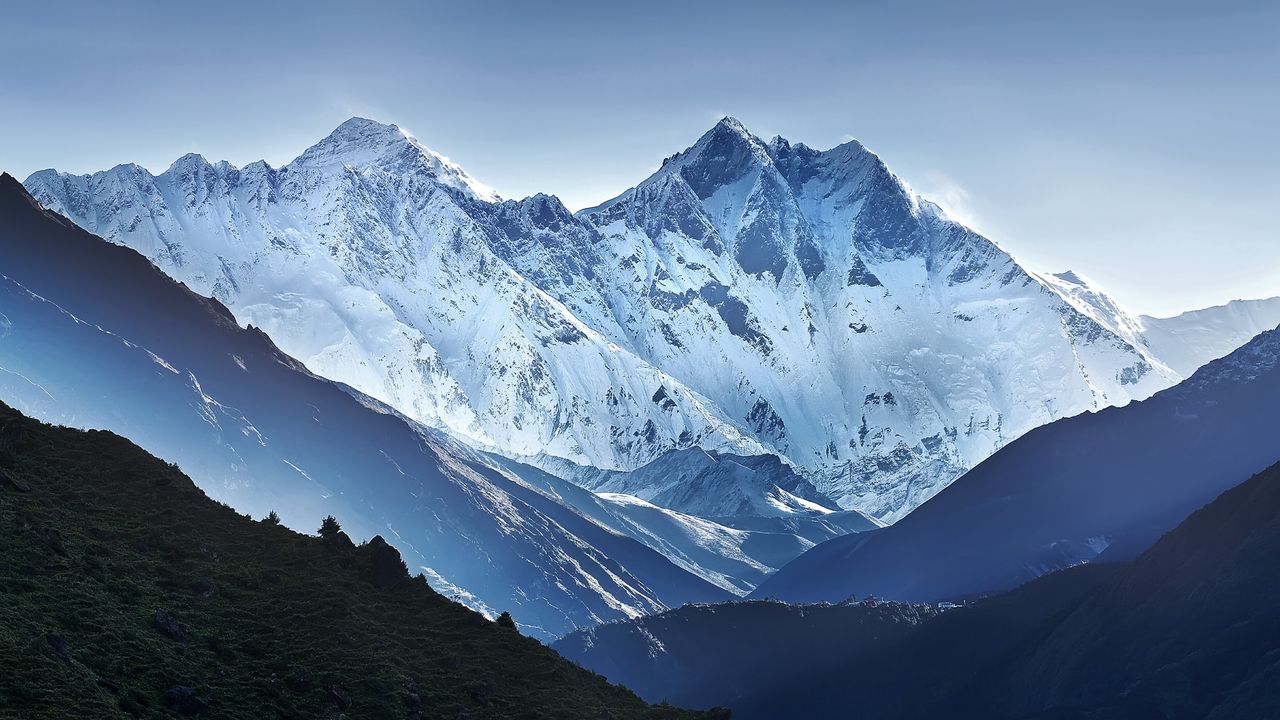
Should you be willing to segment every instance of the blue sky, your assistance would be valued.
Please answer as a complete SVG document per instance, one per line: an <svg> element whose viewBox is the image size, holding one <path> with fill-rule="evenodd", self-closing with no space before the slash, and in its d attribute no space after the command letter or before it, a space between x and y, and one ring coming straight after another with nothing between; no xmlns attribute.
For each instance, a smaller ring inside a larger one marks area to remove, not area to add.
<svg viewBox="0 0 1280 720"><path fill-rule="evenodd" d="M1280 295L1280 141L1280 2L852 2L652 1L641 3L425 2L272 3L66 2L6 3L0 25L0 167L21 177L48 166L82 173L133 160L157 172L188 150L241 165L262 158L280 165L356 113L401 125L506 196L554 192L575 208L595 203L637 182L727 113L757 133L828 147L854 136L882 155L896 172L1039 270L1074 269L1102 283L1133 311L1165 314L1237 298Z"/></svg>

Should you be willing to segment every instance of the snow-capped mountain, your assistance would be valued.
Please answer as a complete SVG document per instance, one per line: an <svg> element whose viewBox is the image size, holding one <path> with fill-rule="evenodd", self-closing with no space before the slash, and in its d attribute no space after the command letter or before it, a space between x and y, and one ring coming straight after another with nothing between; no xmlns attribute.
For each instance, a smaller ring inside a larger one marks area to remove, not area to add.
<svg viewBox="0 0 1280 720"><path fill-rule="evenodd" d="M1145 315L1140 317L1143 328L1143 337L1153 352L1175 371L1188 376L1209 361L1226 356L1249 341L1253 337L1280 324L1280 297L1261 300L1235 300L1224 305L1188 312L1170 318L1157 318Z"/></svg>
<svg viewBox="0 0 1280 720"><path fill-rule="evenodd" d="M893 175L878 157L854 141L823 152L777 138L766 144L727 118L638 187L581 216L600 230L619 267L631 273L618 287L631 295L613 304L643 356L746 422L757 438L810 473L817 486L840 503L893 521L1013 437L1051 419L1144 396L1176 379L1167 369L1075 307L989 241L950 219Z"/></svg>
<svg viewBox="0 0 1280 720"><path fill-rule="evenodd" d="M820 493L809 481L775 455L743 457L690 448L671 452L633 471L612 471L543 461L547 469L581 486L595 491L632 494L667 508L703 517L768 517L823 516L839 510L834 502Z"/></svg>
<svg viewBox="0 0 1280 720"><path fill-rule="evenodd" d="M1135 347L1144 348L1149 346L1144 337L1144 327L1141 319L1128 312L1098 284L1074 271L1068 271L1056 273L1034 273L1039 280L1052 288L1081 313L1094 320ZM1241 339L1231 350L1251 338L1252 334ZM1163 357L1157 355L1162 363L1168 366ZM1198 364L1189 371L1194 371Z"/></svg>
<svg viewBox="0 0 1280 720"><path fill-rule="evenodd" d="M494 456L496 463L512 472L523 483L608 528L659 551L677 565L733 594L743 595L755 588L764 578L818 543L843 535L877 529L880 524L856 511L836 511L805 481L773 455L744 458L714 455L696 448L672 452L633 472L607 471L562 465L553 472ZM817 501L795 495L775 484L779 480L804 495L817 496ZM633 486L646 497L626 493Z"/></svg>
<svg viewBox="0 0 1280 720"><path fill-rule="evenodd" d="M994 454L899 523L869 535L841 537L818 545L768 578L754 594L793 602L838 601L853 595L928 602L1006 590L1045 573L1102 558L1120 562L1138 555L1192 512L1223 491L1280 460L1275 428L1280 427L1280 328L1259 335L1225 357L1210 362L1181 383L1138 403L1063 419L1031 431Z"/></svg>
<svg viewBox="0 0 1280 720"><path fill-rule="evenodd" d="M878 157L854 141L823 152L778 138L766 143L726 118L643 182L607 203L574 215L552 196L505 201L393 125L354 118L283 168L256 163L241 169L188 154L157 177L131 164L83 177L42 170L26 182L39 201L111 241L137 248L169 274L229 305L241 323L254 324L316 373L342 381L416 419L506 456L633 471L673 450L696 447L742 456L776 453L836 503L892 522L1014 437L1054 419L1147 396L1179 379L1150 349L1067 296L1061 285L1029 272L993 243L952 220L891 173Z"/></svg>

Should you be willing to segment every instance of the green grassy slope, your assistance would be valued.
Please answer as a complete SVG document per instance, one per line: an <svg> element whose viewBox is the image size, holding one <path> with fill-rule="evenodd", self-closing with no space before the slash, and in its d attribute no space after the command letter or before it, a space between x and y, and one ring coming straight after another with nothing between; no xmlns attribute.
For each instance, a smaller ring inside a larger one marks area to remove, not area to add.
<svg viewBox="0 0 1280 720"><path fill-rule="evenodd" d="M183 473L114 434L47 427L0 403L0 718L170 717L179 713L221 718L677 718L706 716L670 708L648 706L630 692L570 663L547 648L437 594L420 578L408 578L397 553L377 540L357 548L342 534L326 539L300 535L278 525L249 519L205 497Z"/></svg>

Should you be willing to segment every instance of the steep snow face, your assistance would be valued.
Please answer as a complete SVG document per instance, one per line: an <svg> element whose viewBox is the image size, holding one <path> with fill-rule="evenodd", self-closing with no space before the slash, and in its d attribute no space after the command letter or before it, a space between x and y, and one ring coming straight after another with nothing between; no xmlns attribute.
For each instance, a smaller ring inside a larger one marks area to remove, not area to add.
<svg viewBox="0 0 1280 720"><path fill-rule="evenodd" d="M767 144L727 118L631 191L575 217L551 196L503 201L455 166L391 126L355 118L282 169L256 163L242 169L188 155L157 177L131 165L87 176L37 172L26 183L38 200L107 239L136 248L171 275L227 304L241 322L261 327L285 350L319 374L341 380L423 422L509 456L554 458L608 470L633 470L673 450L696 447L743 456L777 453L835 502L892 522L1021 432L1059 417L1147 396L1178 378L1123 332L1069 299L1062 286L1026 272L1006 253L915 194L857 142L822 152L778 138Z"/></svg>
<svg viewBox="0 0 1280 720"><path fill-rule="evenodd" d="M1128 342L1136 348L1147 348L1148 344L1143 336L1143 325L1140 319L1127 312L1103 289L1091 280L1073 271L1067 271L1053 274L1035 273L1037 278L1054 289L1067 301L1083 314L1091 318ZM1231 349L1248 340L1247 336ZM1163 356L1157 355L1159 361L1163 361ZM1185 376L1190 371L1179 373Z"/></svg>
<svg viewBox="0 0 1280 720"><path fill-rule="evenodd" d="M702 445L752 453L765 449L708 401L578 319L570 307L581 300L568 291L555 298L535 283L561 264L579 276L592 272L592 237L556 199L543 196L505 203L456 167L391 125L354 118L282 169L256 163L241 170L189 154L156 178L134 165L86 176L39 172L27 181L40 202L112 241L138 249L169 274L229 305L241 322L262 328L285 350L319 374L343 381L425 424L450 431L477 444L515 454L568 457L606 468L633 467L677 446Z"/></svg>
<svg viewBox="0 0 1280 720"><path fill-rule="evenodd" d="M766 144L728 118L634 189L579 216L605 236L601 248L615 277L607 295L613 322L626 333L617 340L714 402L767 446L806 471L821 490L841 504L893 521L937 492L952 479L1019 434L1053 419L1148 396L1179 377L1122 334L1064 298L1062 287L1023 270L1009 255L913 193L873 154L855 142L822 152L778 138Z"/></svg>

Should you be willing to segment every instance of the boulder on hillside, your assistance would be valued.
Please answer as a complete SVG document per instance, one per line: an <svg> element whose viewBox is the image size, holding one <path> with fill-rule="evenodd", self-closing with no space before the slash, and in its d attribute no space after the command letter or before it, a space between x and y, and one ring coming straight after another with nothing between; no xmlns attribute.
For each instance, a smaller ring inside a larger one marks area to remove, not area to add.
<svg viewBox="0 0 1280 720"><path fill-rule="evenodd" d="M381 535L373 537L366 545L365 549L369 554L369 566L370 578L375 587L382 588L389 588L407 580L409 576L407 567L398 551L386 542Z"/></svg>
<svg viewBox="0 0 1280 720"><path fill-rule="evenodd" d="M153 617L153 627L164 636L176 641L186 641L187 634L185 629L170 612L164 609L157 609Z"/></svg>

